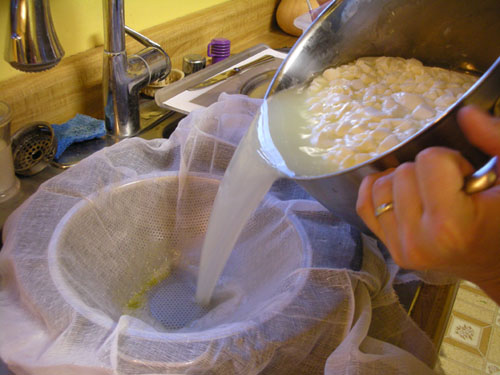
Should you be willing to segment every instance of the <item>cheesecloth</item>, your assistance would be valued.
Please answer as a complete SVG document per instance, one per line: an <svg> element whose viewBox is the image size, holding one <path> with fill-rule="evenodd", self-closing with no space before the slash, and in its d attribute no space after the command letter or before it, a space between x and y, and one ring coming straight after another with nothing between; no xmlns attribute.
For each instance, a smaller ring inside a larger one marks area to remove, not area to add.
<svg viewBox="0 0 500 375"><path fill-rule="evenodd" d="M407 316L392 287L398 272L397 267L381 253L375 240L364 236L331 214L292 181L278 179L245 227L219 281L212 304L204 309L193 303L201 244L219 182L238 142L249 125L261 102L243 96L222 94L218 102L207 109L191 113L168 139L145 140L138 138L128 139L104 149L43 184L8 220L4 229L4 246L0 254L0 355L12 371L21 374L355 374L367 372L373 374L428 373L435 354L431 342Z"/></svg>

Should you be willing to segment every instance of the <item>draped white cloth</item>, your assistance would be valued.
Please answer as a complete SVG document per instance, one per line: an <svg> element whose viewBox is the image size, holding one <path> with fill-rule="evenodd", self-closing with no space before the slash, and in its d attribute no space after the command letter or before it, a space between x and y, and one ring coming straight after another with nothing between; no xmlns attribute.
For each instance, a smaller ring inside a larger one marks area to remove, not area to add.
<svg viewBox="0 0 500 375"><path fill-rule="evenodd" d="M4 229L4 246L0 254L0 355L14 373L23 374L372 374L430 373L435 353L431 342L406 314L392 288L399 269L380 252L376 242L333 216L292 181L278 179L243 230L216 289L213 305L203 310L193 302L200 249L217 186L238 143L258 109L260 101L237 95L222 95L219 101L205 110L194 112L184 119L170 138L147 141L139 138L128 139L95 154L47 182L10 217ZM415 279L406 273L403 281Z"/></svg>

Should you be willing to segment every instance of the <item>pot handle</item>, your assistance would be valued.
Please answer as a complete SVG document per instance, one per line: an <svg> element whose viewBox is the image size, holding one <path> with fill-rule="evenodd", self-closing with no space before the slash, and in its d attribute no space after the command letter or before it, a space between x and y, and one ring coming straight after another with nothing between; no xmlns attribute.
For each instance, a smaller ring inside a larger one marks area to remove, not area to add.
<svg viewBox="0 0 500 375"><path fill-rule="evenodd" d="M498 160L498 156L494 156L482 167L472 174L466 177L464 182L464 186L463 190L468 194L472 194L480 192L485 190L489 188L495 184L498 177L496 172L496 168Z"/></svg>

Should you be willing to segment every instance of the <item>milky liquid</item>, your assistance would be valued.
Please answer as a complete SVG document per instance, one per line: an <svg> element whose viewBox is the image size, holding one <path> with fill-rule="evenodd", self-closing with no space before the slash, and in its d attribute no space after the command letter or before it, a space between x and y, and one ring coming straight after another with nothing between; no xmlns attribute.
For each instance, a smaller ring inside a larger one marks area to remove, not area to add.
<svg viewBox="0 0 500 375"><path fill-rule="evenodd" d="M209 303L212 293L242 229L273 183L279 176L278 172L264 161L258 152L258 143L256 135L256 123L255 121L239 145L226 171L217 193L203 245L197 284L196 299L198 303L205 305Z"/></svg>
<svg viewBox="0 0 500 375"><path fill-rule="evenodd" d="M349 69L341 74L340 82L336 83L331 70L327 69L322 76L316 78L308 88L295 88L276 93L262 105L259 113L238 148L224 176L215 201L203 247L196 295L197 301L204 304L208 303L214 288L243 227L277 177L319 176L332 173L370 160L379 154L388 151L432 122L470 87L476 78L438 68L423 67L418 61L384 57L380 58L362 58L353 63L337 69ZM379 81L361 81L366 76L365 69L369 65L380 70ZM367 90L366 98L357 99L354 95L363 89L363 84ZM354 69L359 71L359 77L343 78ZM380 95L369 91L374 88L383 88ZM385 147L382 136L391 141ZM383 83L387 77L396 81ZM435 97L426 97L434 93Z"/></svg>
<svg viewBox="0 0 500 375"><path fill-rule="evenodd" d="M310 143L312 123L311 117L308 113L308 107L306 103L307 93L299 88L281 91L271 97L261 108L261 113L257 122L258 146L258 152L267 162L284 175L290 177L318 176L335 172L339 169L325 157L327 150L317 147L312 147Z"/></svg>
<svg viewBox="0 0 500 375"><path fill-rule="evenodd" d="M16 184L16 180L14 172L13 162L11 150L10 146L4 140L0 140L0 197L6 192L10 189Z"/></svg>
<svg viewBox="0 0 500 375"><path fill-rule="evenodd" d="M279 92L262 104L259 112L238 147L224 175L215 200L202 250L197 286L196 301L203 305L208 304L218 280L237 240L245 224L269 190L274 181L280 177L288 177L326 174L335 171L335 166L323 158L321 152L315 153L297 151L309 146L307 119L307 109L302 90L293 89Z"/></svg>
<svg viewBox="0 0 500 375"><path fill-rule="evenodd" d="M205 239L202 250L197 286L196 299L200 304L208 304L214 289L242 229L276 179L282 176L294 176L293 168L297 168L304 162L310 165L317 165L316 170L323 170L329 165L318 158L312 158L306 154L291 153L300 158L291 157L292 163L291 169L284 161L274 145L270 131L269 122L273 121L273 128L278 132L294 121L294 127L300 127L302 119L298 116L302 107L297 105L301 102L301 96L295 91L278 93L272 99L263 104L258 114L237 149L226 171L218 191L210 218ZM300 135L286 140L282 138L280 144L283 149L292 151L300 139ZM308 161L304 159L313 159Z"/></svg>

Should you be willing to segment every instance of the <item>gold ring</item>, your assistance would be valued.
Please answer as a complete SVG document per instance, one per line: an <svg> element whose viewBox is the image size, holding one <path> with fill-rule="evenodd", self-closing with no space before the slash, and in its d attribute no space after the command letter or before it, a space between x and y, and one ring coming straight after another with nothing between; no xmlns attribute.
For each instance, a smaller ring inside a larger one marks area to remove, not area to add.
<svg viewBox="0 0 500 375"><path fill-rule="evenodd" d="M375 217L378 217L384 213L393 209L393 202L390 202L382 204L375 209Z"/></svg>

